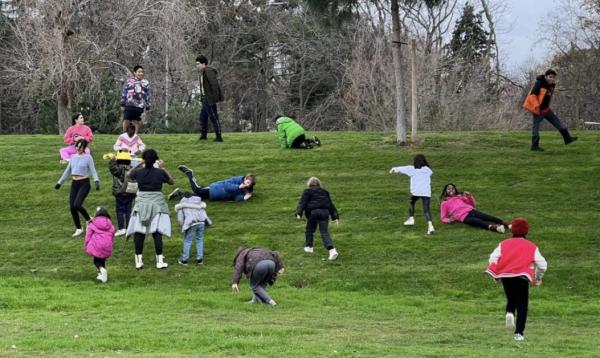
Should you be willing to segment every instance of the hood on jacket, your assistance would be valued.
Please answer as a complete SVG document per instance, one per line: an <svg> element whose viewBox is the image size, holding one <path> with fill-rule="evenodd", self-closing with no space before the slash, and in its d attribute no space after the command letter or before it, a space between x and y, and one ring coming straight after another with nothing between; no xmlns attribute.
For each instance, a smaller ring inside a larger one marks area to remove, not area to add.
<svg viewBox="0 0 600 358"><path fill-rule="evenodd" d="M292 120L292 119L288 117L282 116L277 119L275 123L276 125L276 126L283 123L291 122Z"/></svg>
<svg viewBox="0 0 600 358"><path fill-rule="evenodd" d="M102 216L97 216L92 219L92 224L99 229L104 231L109 230L112 225L112 223L110 219L106 217Z"/></svg>
<svg viewBox="0 0 600 358"><path fill-rule="evenodd" d="M181 199L180 204L191 204L201 206L202 208L206 208L206 203L202 201L202 199L198 196L193 196L189 197L185 197Z"/></svg>
<svg viewBox="0 0 600 358"><path fill-rule="evenodd" d="M206 66L204 69L205 72L214 72L215 74L219 74L218 73L217 69L211 66Z"/></svg>

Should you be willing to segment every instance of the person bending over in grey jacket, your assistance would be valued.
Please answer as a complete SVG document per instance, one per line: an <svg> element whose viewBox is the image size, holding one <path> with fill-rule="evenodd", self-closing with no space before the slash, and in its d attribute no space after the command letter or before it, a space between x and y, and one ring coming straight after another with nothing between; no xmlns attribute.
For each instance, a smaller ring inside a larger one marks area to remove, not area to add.
<svg viewBox="0 0 600 358"><path fill-rule="evenodd" d="M277 279L277 275L284 273L284 268L283 263L277 252L262 248L239 248L235 256L233 262L234 269L231 288L234 293L239 293L239 289L238 285L243 272L249 279L253 294L252 300L247 303L261 303L265 304L276 305L276 303L269 295L266 290L267 285L273 285Z"/></svg>

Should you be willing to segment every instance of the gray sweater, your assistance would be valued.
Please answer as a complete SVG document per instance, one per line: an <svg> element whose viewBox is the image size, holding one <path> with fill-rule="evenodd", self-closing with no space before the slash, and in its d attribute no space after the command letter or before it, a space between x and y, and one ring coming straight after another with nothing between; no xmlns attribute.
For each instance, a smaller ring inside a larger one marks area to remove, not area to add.
<svg viewBox="0 0 600 358"><path fill-rule="evenodd" d="M66 168L62 175L59 179L57 183L61 184L70 176L80 176L84 177L89 176L89 172L91 171L94 181L99 181L99 178L95 168L94 162L92 156L87 154L82 155L73 155L70 159L69 163Z"/></svg>

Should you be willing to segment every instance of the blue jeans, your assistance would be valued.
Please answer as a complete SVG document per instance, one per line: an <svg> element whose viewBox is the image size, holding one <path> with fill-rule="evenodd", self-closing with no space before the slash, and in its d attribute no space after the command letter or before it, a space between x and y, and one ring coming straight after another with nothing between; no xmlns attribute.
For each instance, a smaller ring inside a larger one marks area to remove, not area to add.
<svg viewBox="0 0 600 358"><path fill-rule="evenodd" d="M183 246L183 250L181 258L182 261L187 261L189 258L190 249L192 245L192 242L195 238L196 242L197 254L196 259L203 259L203 243L205 224L201 223L188 228L185 232Z"/></svg>

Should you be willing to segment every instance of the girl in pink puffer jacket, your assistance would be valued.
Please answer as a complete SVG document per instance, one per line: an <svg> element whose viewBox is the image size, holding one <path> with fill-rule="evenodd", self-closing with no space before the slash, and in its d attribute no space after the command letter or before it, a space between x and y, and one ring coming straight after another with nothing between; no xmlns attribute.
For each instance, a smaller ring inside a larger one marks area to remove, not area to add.
<svg viewBox="0 0 600 358"><path fill-rule="evenodd" d="M443 223L450 224L456 221L462 222L468 225L500 233L505 233L505 225L510 228L509 223L490 215L486 214L475 209L476 202L473 196L469 192L460 193L454 184L447 184L442 191L441 200L441 220Z"/></svg>
<svg viewBox="0 0 600 358"><path fill-rule="evenodd" d="M98 274L97 279L103 283L107 282L108 278L106 267L105 268L106 259L112 255L113 246L113 242L115 234L115 230L110 217L106 208L102 207L98 207L94 216L94 217L87 226L84 247L85 252L89 255L93 257L94 264L98 270Z"/></svg>

